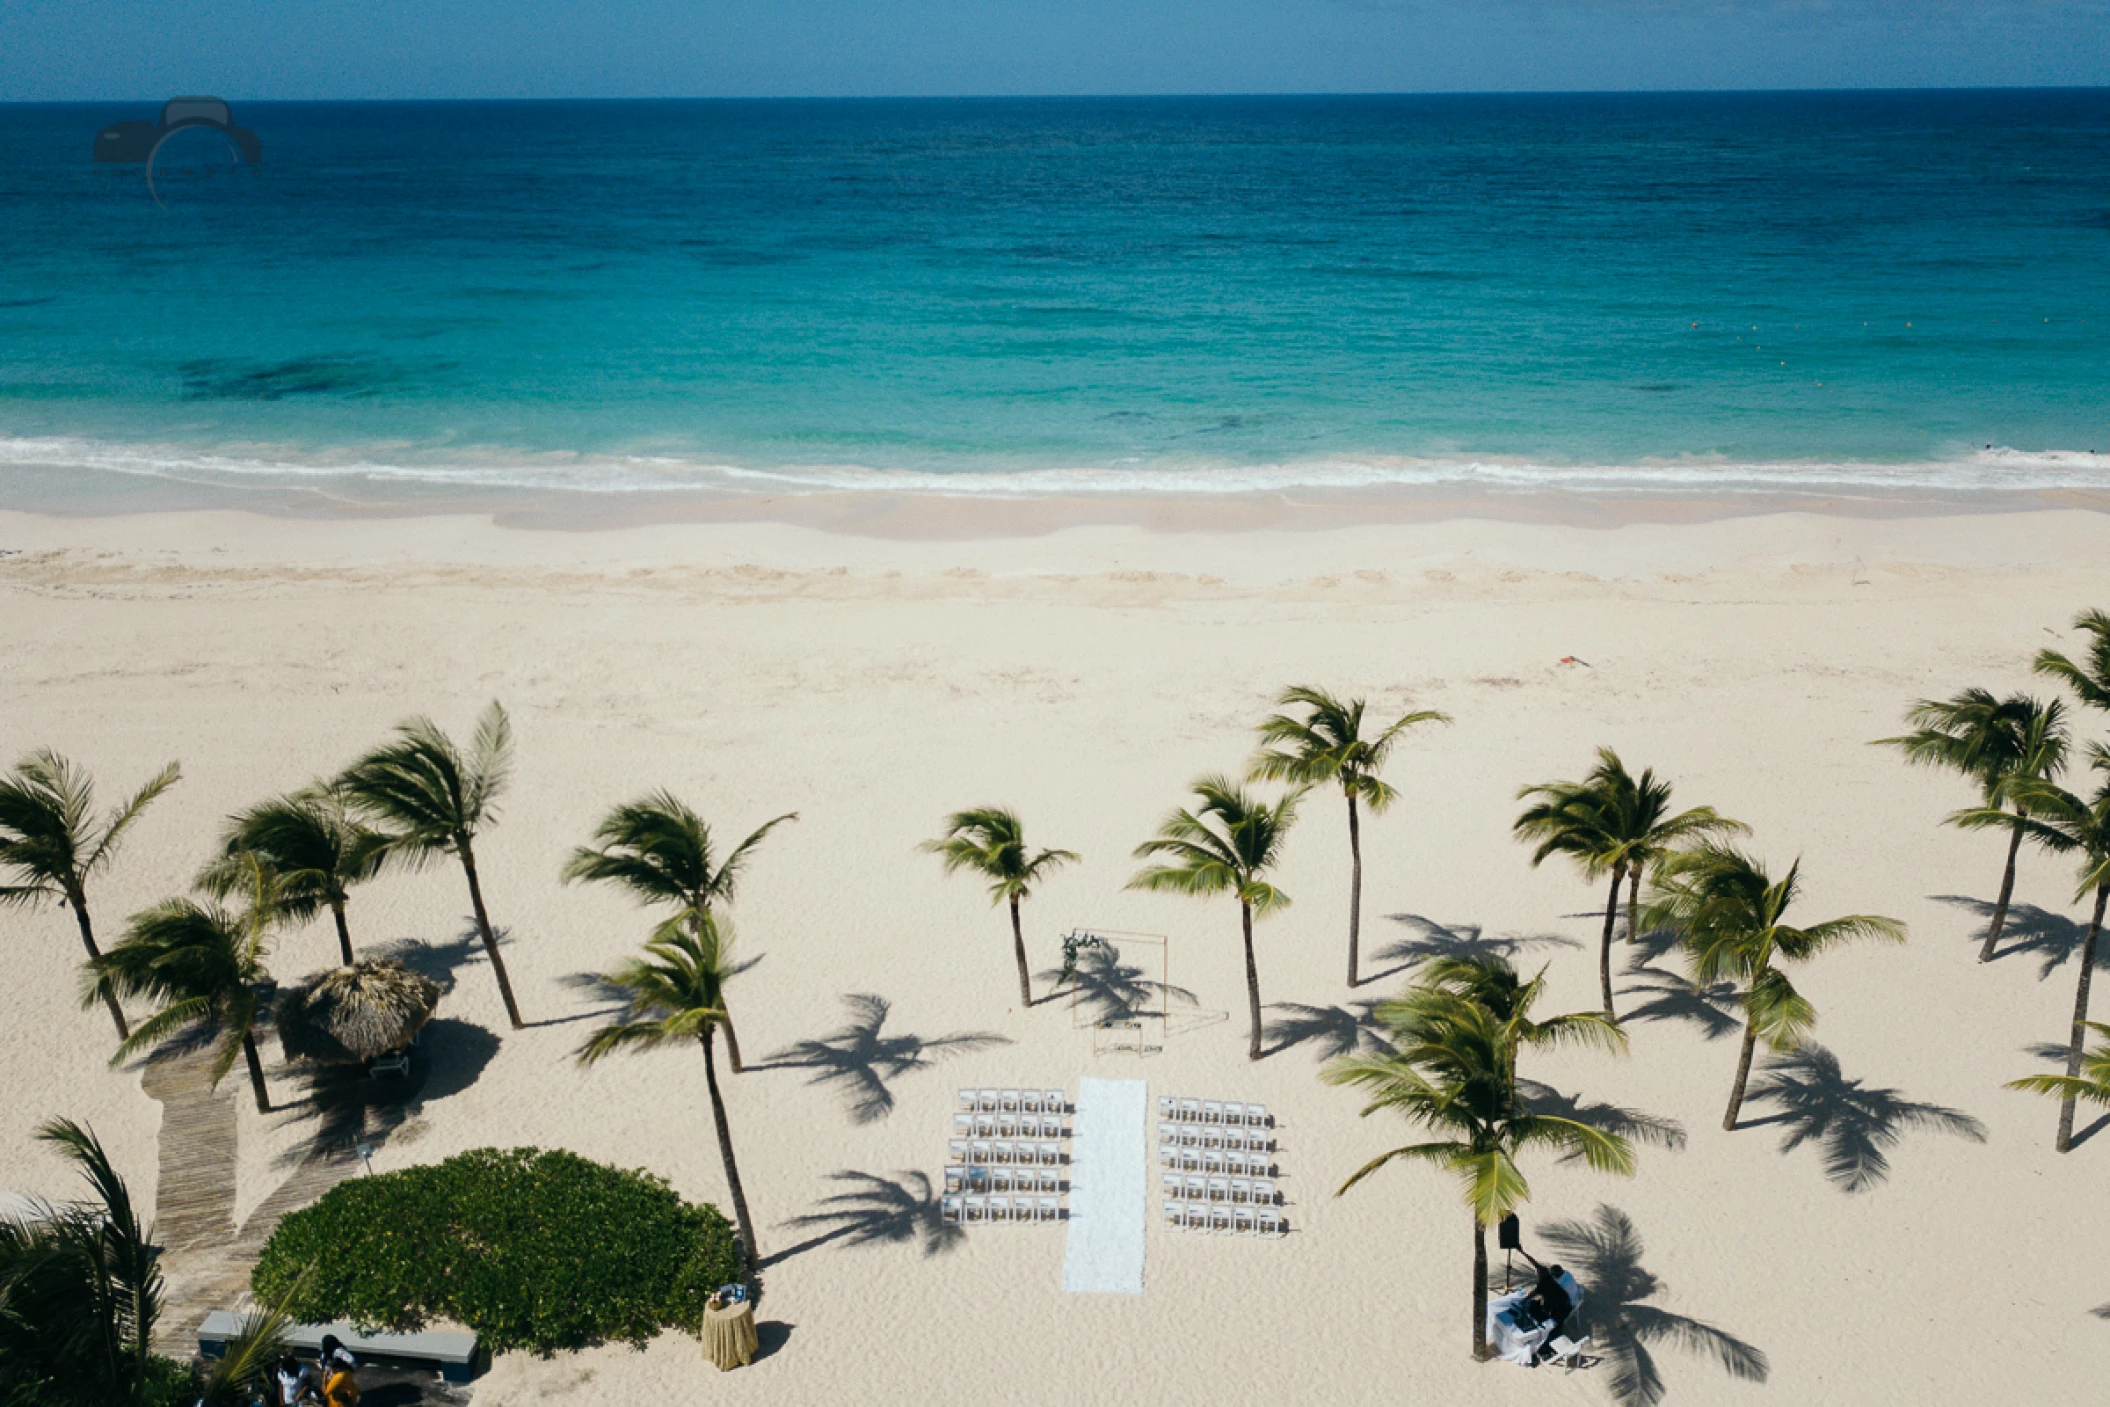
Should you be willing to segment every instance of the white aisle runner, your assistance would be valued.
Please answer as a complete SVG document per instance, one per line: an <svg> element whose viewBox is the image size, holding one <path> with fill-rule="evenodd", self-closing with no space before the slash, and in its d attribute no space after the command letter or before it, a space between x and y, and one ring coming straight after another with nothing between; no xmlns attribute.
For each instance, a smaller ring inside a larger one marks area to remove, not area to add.
<svg viewBox="0 0 2110 1407"><path fill-rule="evenodd" d="M1081 1079L1074 1130L1064 1282L1067 1292L1141 1294L1143 1289L1149 1158L1146 1140L1148 1097L1145 1081L1086 1078Z"/></svg>

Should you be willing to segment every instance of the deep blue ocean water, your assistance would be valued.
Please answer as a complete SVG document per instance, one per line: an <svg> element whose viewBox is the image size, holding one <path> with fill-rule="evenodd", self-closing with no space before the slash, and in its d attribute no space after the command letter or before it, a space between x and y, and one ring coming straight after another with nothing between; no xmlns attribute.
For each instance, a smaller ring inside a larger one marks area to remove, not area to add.
<svg viewBox="0 0 2110 1407"><path fill-rule="evenodd" d="M157 162L158 204L138 167L92 166L91 139L105 121L155 115L158 104L0 105L0 467L59 463L186 478L327 478L355 493L413 480L612 489L926 482L980 490L1396 482L1742 489L2110 485L2110 91L1823 94L746 102L233 104L264 145L261 167L235 173L206 145Z"/></svg>

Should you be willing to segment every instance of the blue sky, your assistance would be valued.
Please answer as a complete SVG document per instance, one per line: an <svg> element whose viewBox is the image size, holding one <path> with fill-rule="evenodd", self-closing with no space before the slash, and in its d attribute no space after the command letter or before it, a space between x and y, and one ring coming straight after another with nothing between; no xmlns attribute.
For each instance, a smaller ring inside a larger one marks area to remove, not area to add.
<svg viewBox="0 0 2110 1407"><path fill-rule="evenodd" d="M2110 84L2110 0L737 0L5 0L0 19L0 100L138 99L208 91L233 99L1199 93L2073 85Z"/></svg>

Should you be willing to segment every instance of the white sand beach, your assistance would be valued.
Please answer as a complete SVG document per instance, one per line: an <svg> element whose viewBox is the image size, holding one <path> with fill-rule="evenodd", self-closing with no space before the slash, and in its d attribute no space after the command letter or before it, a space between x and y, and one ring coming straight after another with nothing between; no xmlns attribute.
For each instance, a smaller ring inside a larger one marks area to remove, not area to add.
<svg viewBox="0 0 2110 1407"><path fill-rule="evenodd" d="M228 812L340 766L413 712L460 731L494 697L513 714L518 774L478 858L529 1029L509 1031L487 966L468 948L438 1015L456 1025L424 1109L374 1151L375 1172L493 1144L555 1146L664 1175L687 1198L723 1196L699 1058L682 1051L579 1068L571 1058L604 1004L575 981L633 952L651 921L613 893L558 883L559 865L611 803L666 786L730 837L795 810L754 859L733 910L750 970L732 988L750 1070L725 1087L766 1265L762 1360L721 1379L682 1336L543 1360L505 1355L475 1387L475 1403L1171 1403L1967 1403L2088 1401L2110 1366L2110 1239L2099 1210L2110 1132L2054 1154L2055 1103L2001 1089L2065 1034L2075 971L2071 865L2025 851L2007 954L1980 966L1976 941L1999 878L2002 839L1939 826L1971 788L1873 747L1917 697L2035 687L2028 661L2086 606L2110 607L2106 518L2078 508L1902 517L1802 513L1593 526L1461 518L1358 525L1078 525L1029 535L858 533L854 521L688 523L569 534L453 517L327 520L211 512L71 519L0 513L0 764L47 744L89 766L111 799L175 758L185 770L91 899L106 939L138 908L184 890ZM1780 867L1801 854L1811 915L1873 911L1908 923L1908 944L1847 947L1797 973L1820 1015L1801 1102L1754 1097L1737 1132L1719 1127L1737 1049L1730 1023L1680 991L1676 956L1619 976L1632 1053L1525 1055L1524 1075L1675 1127L1626 1180L1535 1161L1526 1245L1574 1270L1594 1304L1640 1333L1642 1382L1616 1394L1617 1360L1572 1375L1470 1360L1468 1212L1443 1174L1401 1165L1337 1200L1335 1187L1370 1155L1419 1136L1316 1077L1360 1005L1396 992L1419 955L1475 940L1552 971L1551 1011L1592 1007L1601 892L1510 839L1519 786L1583 773L1600 743L1753 827L1752 847ZM807 1218L865 1174L918 1199L938 1182L959 1085L1064 1086L1087 1076L1146 1080L1156 1092L1264 1100L1275 1114L1289 1234L1277 1242L1174 1234L1150 1224L1143 1295L1065 1295L1060 1228L978 1228L951 1244L835 1236ZM1276 693L1300 682L1454 716L1404 743L1386 772L1403 801L1365 827L1365 987L1345 989L1346 823L1337 794L1310 796L1278 880L1295 901L1258 931L1261 991L1284 1035L1248 1064L1236 906L1125 892L1132 852L1202 772L1242 769ZM93 1125L140 1196L154 1196L161 1107L108 1059L109 1020L76 1000L79 944L68 914L0 914L11 967L0 1023L0 1192L67 1195L67 1173L29 1134L59 1114ZM1004 914L918 849L952 809L1012 805L1036 842L1082 853L1025 907L1034 966L1055 966L1061 932L1088 925L1169 935L1171 982L1196 996L1154 1055L1099 1054L1062 1001L1019 1010ZM438 866L354 892L353 940L461 946L468 910L459 872ZM258 1116L237 1067L238 1219L266 1201L312 1128L300 1108ZM335 961L327 918L282 940L271 965L283 983ZM814 1040L843 1052L834 1070L771 1056ZM884 1024L857 1037L850 995L882 998ZM943 1038L970 1032L1006 1042L951 1055Z"/></svg>

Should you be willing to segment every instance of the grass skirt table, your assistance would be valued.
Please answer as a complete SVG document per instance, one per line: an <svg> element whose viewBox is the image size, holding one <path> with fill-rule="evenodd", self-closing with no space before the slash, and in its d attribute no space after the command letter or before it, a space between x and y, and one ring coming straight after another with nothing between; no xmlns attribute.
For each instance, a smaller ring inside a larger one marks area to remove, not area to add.
<svg viewBox="0 0 2110 1407"><path fill-rule="evenodd" d="M719 1370L724 1371L749 1364L757 1351L758 1343L754 1321L752 1301L740 1301L706 1309L702 1331L703 1351Z"/></svg>

